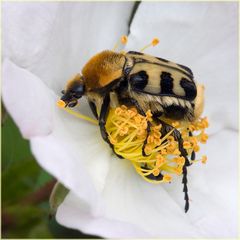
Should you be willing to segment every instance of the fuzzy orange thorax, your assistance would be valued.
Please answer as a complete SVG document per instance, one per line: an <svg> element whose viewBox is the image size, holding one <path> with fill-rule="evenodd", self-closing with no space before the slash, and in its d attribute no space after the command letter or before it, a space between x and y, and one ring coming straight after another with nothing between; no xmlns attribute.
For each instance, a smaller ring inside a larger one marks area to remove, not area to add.
<svg viewBox="0 0 240 240"><path fill-rule="evenodd" d="M90 59L83 68L82 71L83 76L85 80L85 85L89 91L90 90L96 88L100 88L105 86L122 76L122 71L126 60L124 55L120 53L118 53L108 50L107 50L97 54Z"/></svg>

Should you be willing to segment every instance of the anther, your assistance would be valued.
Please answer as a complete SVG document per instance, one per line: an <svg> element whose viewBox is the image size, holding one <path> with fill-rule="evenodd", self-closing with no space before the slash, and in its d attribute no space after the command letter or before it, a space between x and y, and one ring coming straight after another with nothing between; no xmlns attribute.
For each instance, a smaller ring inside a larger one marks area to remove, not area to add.
<svg viewBox="0 0 240 240"><path fill-rule="evenodd" d="M121 42L122 44L126 44L128 40L127 36L125 35L124 34L121 38Z"/></svg>
<svg viewBox="0 0 240 240"><path fill-rule="evenodd" d="M165 182L169 182L173 179L172 178L170 175L166 174L165 174L163 178L163 181Z"/></svg>
<svg viewBox="0 0 240 240"><path fill-rule="evenodd" d="M155 46L159 43L159 39L158 38L154 38L151 43L147 45L140 50L140 52L142 52L149 47L154 46Z"/></svg>
<svg viewBox="0 0 240 240"><path fill-rule="evenodd" d="M159 39L158 38L154 38L152 41L152 45L155 46L159 43Z"/></svg>
<svg viewBox="0 0 240 240"><path fill-rule="evenodd" d="M57 102L57 106L61 108L64 108L66 105L64 101L62 100L58 100Z"/></svg>
<svg viewBox="0 0 240 240"><path fill-rule="evenodd" d="M203 155L201 161L203 164L206 164L207 160L207 156L205 155Z"/></svg>
<svg viewBox="0 0 240 240"><path fill-rule="evenodd" d="M190 149L191 147L191 146L190 142L186 141L183 143L183 147L186 149Z"/></svg>

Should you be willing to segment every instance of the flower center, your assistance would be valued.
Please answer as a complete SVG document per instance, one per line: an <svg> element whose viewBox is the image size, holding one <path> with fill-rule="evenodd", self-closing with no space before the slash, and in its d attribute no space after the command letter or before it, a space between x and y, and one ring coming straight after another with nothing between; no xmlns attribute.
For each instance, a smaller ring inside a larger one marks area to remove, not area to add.
<svg viewBox="0 0 240 240"><path fill-rule="evenodd" d="M172 135L175 127L180 133L183 140L183 145L189 156L194 151L198 152L200 148L198 144L199 142L206 143L208 137L204 130L208 126L208 122L206 118L199 119L195 122L175 122L169 119L162 119L174 128L163 136L161 132L163 126L153 121L151 112L149 110L145 116L140 115L135 108L128 108L124 105L110 110L109 115L107 119L106 128L111 144L113 144L115 152L132 163L137 173L143 177L147 181L153 183L169 182L172 178L172 175L181 175L183 167L185 163L185 158L181 154L179 148L179 144ZM148 156L143 156L143 148L147 155ZM206 162L206 155L201 162ZM148 134L147 128L150 124L150 130ZM200 160L195 160L191 162L196 162Z"/></svg>
<svg viewBox="0 0 240 240"><path fill-rule="evenodd" d="M183 147L187 152L188 156L191 156L193 152L197 152L200 150L199 143L206 143L208 136L205 132L205 130L208 126L208 122L207 118L200 118L193 122L188 122L184 121L178 122L165 118L161 118L162 121L173 127L167 134L162 135L162 125L157 123L152 119L152 115L150 110L146 112L146 116L140 115L134 107L128 108L123 105L120 107L110 109L106 124L106 129L110 143L113 145L115 153L121 156L132 163L137 173L147 182L154 183L170 182L172 179L172 175L181 175L182 173L185 162L185 158L181 154L178 141L172 136L174 129L177 129L180 133L183 140ZM97 121L89 117L76 112L62 105L60 100L57 105L69 113L79 118L90 122L97 125ZM204 165L207 161L207 157L203 155L201 161ZM192 160L191 163L195 163L201 160ZM145 157L143 154L143 149L146 155ZM150 127L148 132L148 126Z"/></svg>

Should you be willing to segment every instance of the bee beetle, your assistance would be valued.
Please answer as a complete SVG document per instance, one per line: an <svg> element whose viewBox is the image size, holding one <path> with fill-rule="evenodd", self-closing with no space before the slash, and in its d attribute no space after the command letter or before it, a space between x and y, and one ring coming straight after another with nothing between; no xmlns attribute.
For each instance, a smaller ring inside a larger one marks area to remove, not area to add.
<svg viewBox="0 0 240 240"><path fill-rule="evenodd" d="M173 127L165 123L158 118L161 116L176 120L183 120L192 121L201 115L203 108L203 86L195 84L192 71L187 67L158 57L154 57L140 52L131 51L124 53L107 50L97 54L90 59L82 69L82 74L78 74L67 84L66 89L62 91L63 95L61 99L65 102L65 106L74 107L82 96L86 96L94 116L98 119L102 137L109 145L113 148L109 140L105 127L107 117L110 105L115 106L121 105L134 106L140 114L144 115L150 109L153 115L153 119L162 124L162 133L165 134L170 131ZM188 210L187 179L187 171L186 167L190 165L186 151L183 147L183 141L179 132L175 128L173 136L178 141L181 154L186 159L183 171L183 180L186 204L185 211ZM196 157L192 154L192 160ZM144 148L143 149L143 155L145 155ZM150 175L149 177L155 178Z"/></svg>

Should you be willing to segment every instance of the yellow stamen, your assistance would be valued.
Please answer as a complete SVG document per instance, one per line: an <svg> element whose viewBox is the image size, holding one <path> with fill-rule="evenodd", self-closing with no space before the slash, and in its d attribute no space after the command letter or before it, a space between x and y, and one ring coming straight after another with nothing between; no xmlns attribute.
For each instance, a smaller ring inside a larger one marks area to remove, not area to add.
<svg viewBox="0 0 240 240"><path fill-rule="evenodd" d="M74 115L74 116L87 121L92 123L96 125L98 125L98 121L91 118L87 116L76 112L66 107L65 106L65 102L61 100L60 99L57 103L57 106L61 108L67 112L72 115Z"/></svg>
<svg viewBox="0 0 240 240"><path fill-rule="evenodd" d="M128 40L127 36L124 35L122 36L121 37L120 42L119 42L118 42L115 44L113 49L112 50L112 51L116 51L119 46L119 43L121 42L121 43L125 45L126 44Z"/></svg>
<svg viewBox="0 0 240 240"><path fill-rule="evenodd" d="M159 42L159 39L158 38L154 38L151 43L143 47L143 48L139 51L142 52L148 48L152 46L156 46Z"/></svg>

